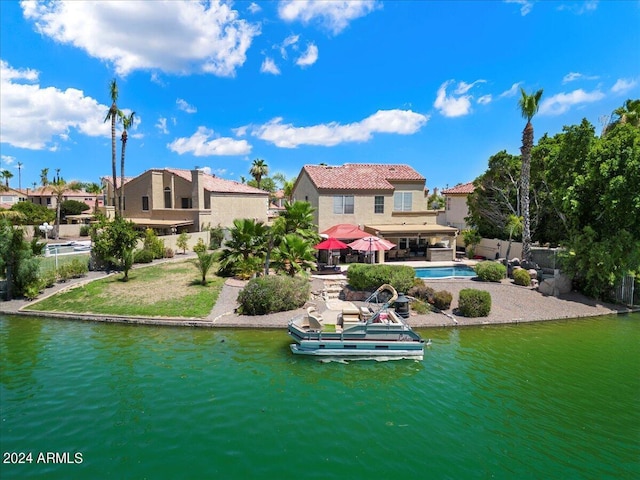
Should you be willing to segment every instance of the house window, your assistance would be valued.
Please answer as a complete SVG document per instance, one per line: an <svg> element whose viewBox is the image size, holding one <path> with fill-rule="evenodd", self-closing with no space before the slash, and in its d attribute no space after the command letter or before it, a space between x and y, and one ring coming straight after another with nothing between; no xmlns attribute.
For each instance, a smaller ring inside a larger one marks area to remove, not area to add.
<svg viewBox="0 0 640 480"><path fill-rule="evenodd" d="M47 206L51 206L52 202L51 198L49 197L47 198L46 199L46 204Z"/></svg>
<svg viewBox="0 0 640 480"><path fill-rule="evenodd" d="M394 195L394 211L412 211L412 192L395 192Z"/></svg>
<svg viewBox="0 0 640 480"><path fill-rule="evenodd" d="M149 197L147 196L143 196L142 199L142 210L144 211L148 211L149 209Z"/></svg>
<svg viewBox="0 0 640 480"><path fill-rule="evenodd" d="M384 213L384 196L375 196L374 199L374 213L376 214L380 214Z"/></svg>
<svg viewBox="0 0 640 480"><path fill-rule="evenodd" d="M181 208L184 209L191 209L192 207L192 198L190 197L182 197L181 200Z"/></svg>
<svg viewBox="0 0 640 480"><path fill-rule="evenodd" d="M447 211L451 210L451 197L446 197L446 209Z"/></svg>
<svg viewBox="0 0 640 480"><path fill-rule="evenodd" d="M354 214L354 195L335 195L334 198L334 214Z"/></svg>
<svg viewBox="0 0 640 480"><path fill-rule="evenodd" d="M172 208L171 195L171 190L169 187L165 187L164 190L164 208Z"/></svg>

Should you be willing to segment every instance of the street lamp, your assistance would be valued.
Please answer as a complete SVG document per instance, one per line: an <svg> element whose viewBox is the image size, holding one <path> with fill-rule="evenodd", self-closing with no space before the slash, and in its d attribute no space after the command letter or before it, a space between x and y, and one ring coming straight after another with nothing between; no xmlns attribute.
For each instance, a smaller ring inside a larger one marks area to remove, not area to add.
<svg viewBox="0 0 640 480"><path fill-rule="evenodd" d="M45 237L45 241L46 239L47 241L48 235L53 229L53 226L48 224L49 223L45 222L43 224L38 227L40 231L44 233Z"/></svg>

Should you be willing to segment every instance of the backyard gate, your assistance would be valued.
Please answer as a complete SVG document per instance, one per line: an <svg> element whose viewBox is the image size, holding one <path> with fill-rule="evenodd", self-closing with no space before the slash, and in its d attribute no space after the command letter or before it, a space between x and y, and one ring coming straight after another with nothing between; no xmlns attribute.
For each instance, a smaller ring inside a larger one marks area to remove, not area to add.
<svg viewBox="0 0 640 480"><path fill-rule="evenodd" d="M635 279L633 275L628 274L623 277L621 281L616 287L614 292L616 301L623 304L630 306L634 304L635 283Z"/></svg>

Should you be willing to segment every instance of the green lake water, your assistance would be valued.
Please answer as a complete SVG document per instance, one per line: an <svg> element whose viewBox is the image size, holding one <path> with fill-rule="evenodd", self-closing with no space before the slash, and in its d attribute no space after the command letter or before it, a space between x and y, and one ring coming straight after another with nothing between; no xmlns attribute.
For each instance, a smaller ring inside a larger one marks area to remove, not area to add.
<svg viewBox="0 0 640 480"><path fill-rule="evenodd" d="M421 330L422 335L433 340L422 361L323 363L291 355L286 331L185 329L103 324L0 316L0 425L0 478L95 479L101 478L198 479L345 479L640 479L640 314L623 316L503 326ZM31 453L31 463L11 464L11 452ZM58 462L40 462L48 452L59 453Z"/></svg>

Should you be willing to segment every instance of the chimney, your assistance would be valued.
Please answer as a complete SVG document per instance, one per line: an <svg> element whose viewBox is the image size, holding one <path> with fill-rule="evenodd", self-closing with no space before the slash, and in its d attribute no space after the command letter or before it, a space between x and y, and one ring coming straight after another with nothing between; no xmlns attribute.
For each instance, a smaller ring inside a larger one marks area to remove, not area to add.
<svg viewBox="0 0 640 480"><path fill-rule="evenodd" d="M199 210L204 210L204 178L204 174L202 170L195 169L191 171L192 181L192 208L195 208Z"/></svg>

